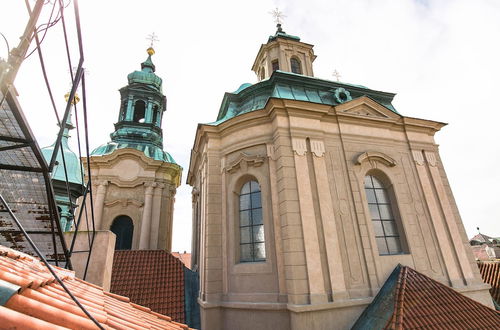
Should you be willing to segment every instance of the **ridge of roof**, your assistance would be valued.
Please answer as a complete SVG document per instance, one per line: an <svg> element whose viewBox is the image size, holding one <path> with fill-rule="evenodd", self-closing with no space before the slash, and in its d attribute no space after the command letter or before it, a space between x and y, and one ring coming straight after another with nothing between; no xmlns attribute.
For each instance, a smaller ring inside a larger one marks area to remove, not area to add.
<svg viewBox="0 0 500 330"><path fill-rule="evenodd" d="M96 328L95 324L91 321L67 294L42 262L36 258L9 248L0 245L0 289L10 285L8 296L0 308L0 323L2 328L58 329L79 328ZM74 272L56 266L52 266L56 274L91 315L105 328L131 328L160 327L166 329L189 329L187 325L172 321L170 317L153 312L148 308L131 303L127 297L120 297L105 291L100 287L77 278Z"/></svg>
<svg viewBox="0 0 500 330"><path fill-rule="evenodd" d="M387 323L383 326L375 327L375 329L420 329L424 328L435 329L500 329L500 313L490 308L415 270L407 266L398 265L393 272L375 298L358 319L352 329L372 329L374 324L381 325L381 320L373 315L390 315L386 319ZM389 285L392 289L386 290ZM396 280L394 274L398 275Z"/></svg>

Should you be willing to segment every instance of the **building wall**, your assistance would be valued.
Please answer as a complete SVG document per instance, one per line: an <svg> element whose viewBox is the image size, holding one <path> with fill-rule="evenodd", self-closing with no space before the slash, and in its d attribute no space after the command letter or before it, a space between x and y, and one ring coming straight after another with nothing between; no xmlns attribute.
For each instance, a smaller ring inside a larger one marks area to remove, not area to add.
<svg viewBox="0 0 500 330"><path fill-rule="evenodd" d="M134 228L133 234L132 249L158 249L171 250L172 238L173 205L176 189L180 183L181 169L178 165L155 160L147 157L141 152L134 149L119 149L109 155L101 156L91 156L90 161L92 180L93 201L95 226L97 230L110 230L114 220L119 216L126 215L132 219ZM87 230L84 220L79 230ZM90 215L90 204L87 199L86 208ZM83 159L85 169L87 160Z"/></svg>
<svg viewBox="0 0 500 330"><path fill-rule="evenodd" d="M315 329L327 329L339 317L338 329L349 328L377 292L396 265L401 263L487 303L483 296L488 294L475 267L463 226L444 171L433 136L444 124L423 120L402 117L365 96L335 107L292 100L270 99L265 109L240 115L216 126L199 125L193 150L188 181L193 187L193 266L200 271L200 299L203 329L245 329L255 325L245 319L250 316L261 320L263 329L302 329L306 324ZM396 218L405 253L396 255L379 255L364 189L364 178L367 173L377 173L386 179L393 206L400 211ZM239 263L239 227L238 204L240 187L249 179L256 179L261 185L266 254L265 262Z"/></svg>

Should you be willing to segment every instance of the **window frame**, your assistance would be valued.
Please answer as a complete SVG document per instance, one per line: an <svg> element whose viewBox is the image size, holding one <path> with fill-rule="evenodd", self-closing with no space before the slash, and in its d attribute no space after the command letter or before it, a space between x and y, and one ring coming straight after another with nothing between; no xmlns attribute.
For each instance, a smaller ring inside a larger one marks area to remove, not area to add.
<svg viewBox="0 0 500 330"><path fill-rule="evenodd" d="M406 241L400 218L399 211L390 181L386 178L378 173L367 172L363 178L363 183L364 191L368 213L373 230L374 238L378 252L380 256L386 256L408 254L408 249L406 245ZM396 238L399 243L399 249L395 250L390 248L388 238ZM385 250L380 249L379 242L382 238L385 244ZM386 234L386 229L390 228L392 222L392 234ZM370 177L371 187L367 187L366 180ZM376 210L378 216L373 217L374 210ZM386 209L383 216L381 210ZM374 184L373 179L377 180L377 184ZM379 230L382 230L381 235ZM377 225L379 229L377 231Z"/></svg>
<svg viewBox="0 0 500 330"><path fill-rule="evenodd" d="M300 60L296 57L295 56L290 58L290 71L293 73L302 75L303 73L302 64ZM293 61L294 63L295 61L298 66L299 72L294 72L293 67L294 69Z"/></svg>
<svg viewBox="0 0 500 330"><path fill-rule="evenodd" d="M239 190L237 201L238 236L239 254L238 263L247 263L266 262L267 257L266 248L265 230L263 209L262 202L262 189L260 184L256 178L250 178L242 184ZM243 246L250 246L250 258L243 258ZM263 257L258 257L255 253L257 244L261 246L263 250ZM248 229L248 238L243 243L243 229ZM255 229L257 228L257 232L263 239L256 241ZM242 214L248 214L247 220L243 224L243 219ZM260 220L258 217L254 218L254 211L256 215L260 213ZM258 202L251 197L258 195ZM248 204L242 209L242 203ZM244 191L246 188L248 184L248 192ZM254 191L254 184L258 187ZM245 199L248 199L248 203L244 203Z"/></svg>

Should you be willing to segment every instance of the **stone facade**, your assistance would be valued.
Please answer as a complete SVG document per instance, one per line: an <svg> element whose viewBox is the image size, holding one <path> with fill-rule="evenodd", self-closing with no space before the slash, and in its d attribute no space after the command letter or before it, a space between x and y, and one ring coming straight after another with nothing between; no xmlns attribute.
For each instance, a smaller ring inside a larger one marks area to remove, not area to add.
<svg viewBox="0 0 500 330"><path fill-rule="evenodd" d="M132 249L156 249L171 250L172 238L173 205L176 189L180 183L180 176L179 165L163 162L146 157L143 153L134 149L118 149L110 155L91 157L90 162L94 203L94 218L96 230L110 230L113 221L119 216L125 215L132 219L134 231L133 232ZM85 158L83 167L87 166ZM89 210L89 203L86 203Z"/></svg>
<svg viewBox="0 0 500 330"><path fill-rule="evenodd" d="M246 110L213 124L199 125L196 133L187 182L193 186L193 268L200 272L200 298L203 329L348 329L374 297L393 269L401 262L489 306L492 301L477 269L433 136L446 124L427 120L405 117L368 96L351 97L357 90L345 85L340 91L345 94L332 104L297 100L299 87L291 87L296 99L276 93L288 77L275 72L266 83L274 85L273 92L261 109ZM251 179L260 185L265 244L265 261L241 262L240 210L239 205L242 186ZM401 253L385 255L378 248L364 184L366 175L378 176L387 188L401 242ZM311 86L313 78L304 78L303 87ZM323 81L323 85L329 84L340 89L341 84Z"/></svg>

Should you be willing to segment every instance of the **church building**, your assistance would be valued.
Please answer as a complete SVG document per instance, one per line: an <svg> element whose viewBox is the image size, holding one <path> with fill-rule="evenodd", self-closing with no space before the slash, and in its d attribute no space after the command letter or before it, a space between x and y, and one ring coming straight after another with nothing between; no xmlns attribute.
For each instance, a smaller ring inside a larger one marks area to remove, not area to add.
<svg viewBox="0 0 500 330"><path fill-rule="evenodd" d="M192 269L199 270L201 318L202 329L350 329L400 263L487 306L492 306L488 286L483 283L469 247L465 231L433 136L446 124L430 120L406 117L397 111L392 104L395 94L370 89L364 86L315 78L313 71L314 54L313 45L302 42L299 37L287 34L278 23L278 29L259 50L252 68L259 82L244 85L234 92L225 94L215 123L198 124L186 182L193 187L193 224Z"/></svg>

